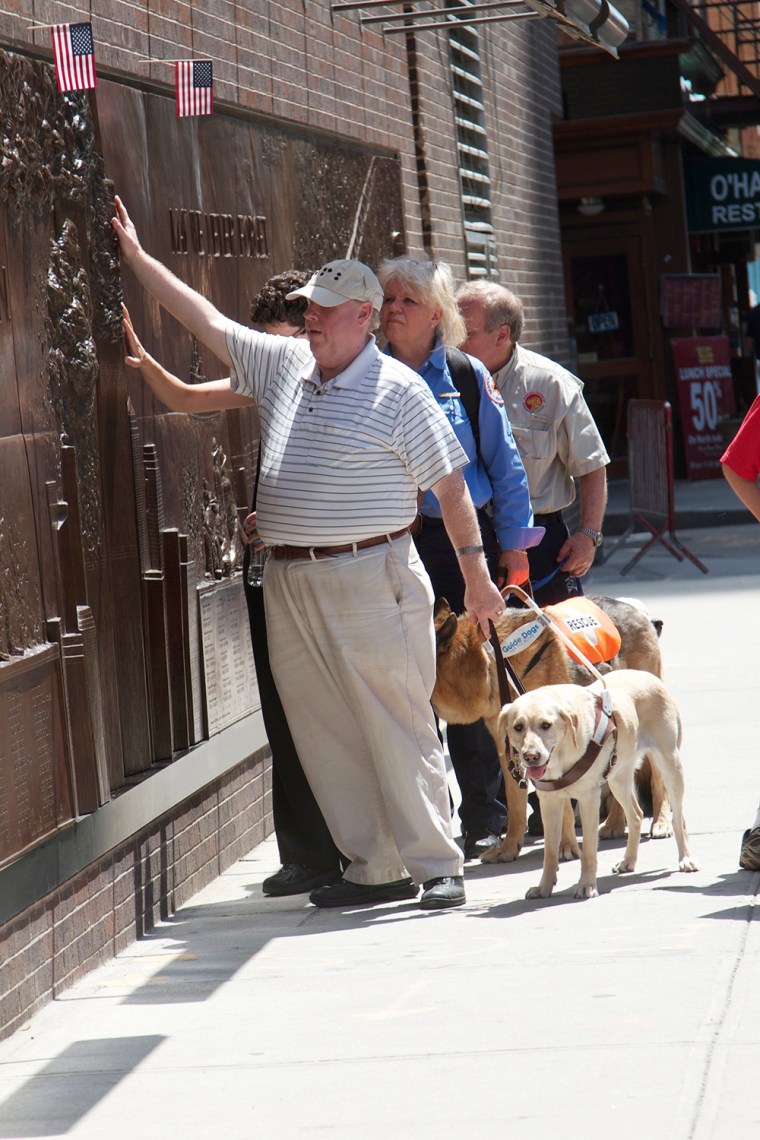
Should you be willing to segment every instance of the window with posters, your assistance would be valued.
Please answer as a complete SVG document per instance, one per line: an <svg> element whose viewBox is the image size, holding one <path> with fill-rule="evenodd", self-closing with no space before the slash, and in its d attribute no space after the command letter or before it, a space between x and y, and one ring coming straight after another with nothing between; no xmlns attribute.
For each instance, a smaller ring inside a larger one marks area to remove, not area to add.
<svg viewBox="0 0 760 1140"><path fill-rule="evenodd" d="M675 338L671 341L673 351L688 479L693 480L717 477L721 474L720 457L726 445L720 427L720 422L735 412L735 404L729 339L723 335L711 337Z"/></svg>

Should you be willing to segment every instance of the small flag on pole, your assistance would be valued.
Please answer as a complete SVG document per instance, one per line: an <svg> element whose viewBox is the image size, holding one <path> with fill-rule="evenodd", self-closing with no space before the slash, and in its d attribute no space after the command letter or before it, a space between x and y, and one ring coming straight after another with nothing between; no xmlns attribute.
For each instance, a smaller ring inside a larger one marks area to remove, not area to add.
<svg viewBox="0 0 760 1140"><path fill-rule="evenodd" d="M209 115L213 113L213 76L212 61L177 61L175 65L176 87L176 113L178 117Z"/></svg>
<svg viewBox="0 0 760 1140"><path fill-rule="evenodd" d="M61 92L94 88L97 83L95 70L94 47L91 22L52 25L52 41L54 61L58 88Z"/></svg>

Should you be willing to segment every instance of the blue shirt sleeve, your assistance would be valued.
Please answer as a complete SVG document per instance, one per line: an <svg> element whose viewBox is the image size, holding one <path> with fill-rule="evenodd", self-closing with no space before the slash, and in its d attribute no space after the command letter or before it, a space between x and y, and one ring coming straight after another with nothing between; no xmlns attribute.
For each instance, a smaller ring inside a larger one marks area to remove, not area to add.
<svg viewBox="0 0 760 1140"><path fill-rule="evenodd" d="M454 385L440 344L421 372L446 414L468 458L463 474L475 506L480 508L489 502L493 502L493 521L501 550L523 550L539 544L545 528L534 526L526 475L504 407L502 397L482 363L473 357L468 357L475 371L479 390L479 421L480 445L478 453L473 432L462 402ZM424 514L440 517L440 508L433 493L429 490L423 498L421 509Z"/></svg>

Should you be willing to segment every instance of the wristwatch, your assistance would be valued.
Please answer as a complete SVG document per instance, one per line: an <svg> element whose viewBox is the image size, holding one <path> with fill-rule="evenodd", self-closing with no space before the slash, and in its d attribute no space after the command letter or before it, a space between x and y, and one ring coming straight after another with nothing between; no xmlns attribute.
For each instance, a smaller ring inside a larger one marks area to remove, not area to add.
<svg viewBox="0 0 760 1140"><path fill-rule="evenodd" d="M602 532L586 527L579 527L579 533L583 533L592 538L595 547L599 547L603 541L603 536Z"/></svg>

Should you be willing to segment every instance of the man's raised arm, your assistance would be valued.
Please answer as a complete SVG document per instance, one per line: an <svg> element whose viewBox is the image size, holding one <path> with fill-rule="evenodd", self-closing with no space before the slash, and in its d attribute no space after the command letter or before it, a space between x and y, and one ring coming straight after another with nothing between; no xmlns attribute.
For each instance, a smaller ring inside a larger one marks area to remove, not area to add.
<svg viewBox="0 0 760 1140"><path fill-rule="evenodd" d="M140 244L135 227L118 195L115 199L117 214L112 220L112 225L118 237L122 258L129 266L145 289L154 296L165 309L198 338L220 361L228 366L232 363L227 349L225 332L226 319L212 303L177 278L160 262L146 253Z"/></svg>

